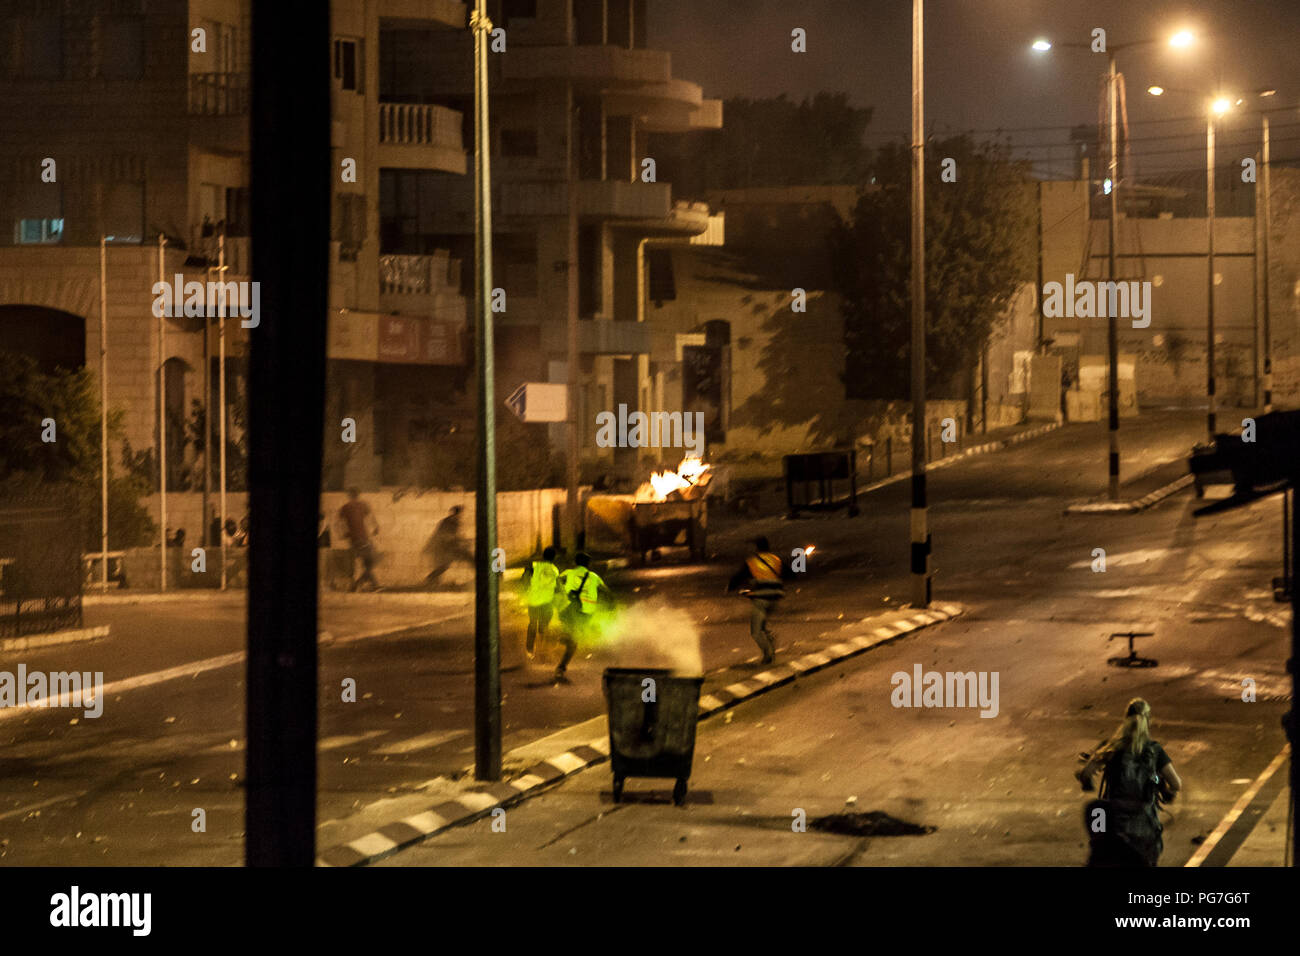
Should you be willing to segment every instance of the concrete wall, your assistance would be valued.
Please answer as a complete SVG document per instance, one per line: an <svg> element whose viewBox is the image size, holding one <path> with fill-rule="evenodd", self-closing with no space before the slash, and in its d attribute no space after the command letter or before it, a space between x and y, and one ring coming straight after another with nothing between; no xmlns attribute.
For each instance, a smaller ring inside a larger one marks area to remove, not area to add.
<svg viewBox="0 0 1300 956"><path fill-rule="evenodd" d="M413 586L419 584L434 565L429 542L436 526L454 504L462 506L461 533L470 548L474 539L475 504L472 492L429 492L418 496L400 489L386 489L372 493L363 493L362 498L370 506L380 530L374 541L380 558L375 574L383 586ZM542 548L554 544L553 529L562 517L566 490L553 488L530 491L504 492L497 495L498 546L504 550L507 564L515 567ZM186 528L185 554L200 544L201 495L194 493L168 494L168 528ZM345 493L327 492L321 496L321 509L330 521L332 545L339 550L348 544L337 512L348 499ZM227 493L227 514L237 522L247 513L247 495ZM159 497L153 494L142 501L155 521L159 521ZM466 580L473 571L462 564L447 573L452 580ZM208 567L217 567L217 558L209 554ZM210 509L218 506L215 494L209 500ZM157 551L153 551L155 568Z"/></svg>

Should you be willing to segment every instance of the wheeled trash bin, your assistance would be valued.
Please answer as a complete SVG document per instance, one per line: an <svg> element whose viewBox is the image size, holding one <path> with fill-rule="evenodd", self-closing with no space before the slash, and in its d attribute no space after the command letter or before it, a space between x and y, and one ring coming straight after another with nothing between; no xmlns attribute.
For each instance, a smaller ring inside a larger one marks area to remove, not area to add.
<svg viewBox="0 0 1300 956"><path fill-rule="evenodd" d="M674 778L673 801L679 806L684 803L692 764L700 695L703 677L676 676L668 669L644 668L607 668L602 678L607 703L614 802L620 801L626 777Z"/></svg>

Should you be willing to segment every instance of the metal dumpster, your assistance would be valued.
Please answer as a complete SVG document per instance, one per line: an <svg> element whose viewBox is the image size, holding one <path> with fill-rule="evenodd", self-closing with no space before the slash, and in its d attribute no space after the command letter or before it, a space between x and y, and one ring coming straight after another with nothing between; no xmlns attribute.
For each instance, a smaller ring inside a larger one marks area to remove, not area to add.
<svg viewBox="0 0 1300 956"><path fill-rule="evenodd" d="M607 703L614 802L620 801L626 777L675 778L673 801L679 806L684 803L693 759L699 700L703 677L674 676L669 669L643 668L607 668L602 678Z"/></svg>

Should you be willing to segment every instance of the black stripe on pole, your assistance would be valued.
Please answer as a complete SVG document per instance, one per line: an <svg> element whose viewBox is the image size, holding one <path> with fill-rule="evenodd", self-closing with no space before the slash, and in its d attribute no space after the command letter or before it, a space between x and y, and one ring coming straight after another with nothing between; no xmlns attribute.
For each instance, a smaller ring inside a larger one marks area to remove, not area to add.
<svg viewBox="0 0 1300 956"><path fill-rule="evenodd" d="M317 534L322 452L331 184L329 56L329 7L310 0L255 0L252 23L252 279L260 283L260 314L250 330L249 441L250 541L248 607L246 826L245 859L249 866L308 866L314 863L316 783L317 688Z"/></svg>

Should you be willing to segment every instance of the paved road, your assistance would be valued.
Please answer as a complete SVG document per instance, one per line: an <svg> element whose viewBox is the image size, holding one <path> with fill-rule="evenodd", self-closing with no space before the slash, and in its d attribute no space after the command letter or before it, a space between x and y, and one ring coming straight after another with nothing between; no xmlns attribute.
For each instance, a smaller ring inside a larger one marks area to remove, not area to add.
<svg viewBox="0 0 1300 956"><path fill-rule="evenodd" d="M1017 682L1032 669L1054 700L1089 661L1101 661L1100 633L1181 604L1207 615L1234 614L1205 625L1219 633L1258 632L1260 660L1271 660L1277 608L1262 599L1245 603L1243 587L1258 589L1276 572L1275 519L1268 505L1195 524L1181 515L1187 496L1137 518L1062 516L1064 501L1095 494L1104 484L1104 428L1069 425L1051 436L937 471L931 479L938 594L973 605L974 615L917 641L941 640L989 658L977 670L1007 668L1003 717L976 721L970 760L987 768L1008 722L1038 699ZM232 655L232 663L109 696L103 718L76 720L70 711L46 710L0 718L0 852L7 863L238 863L242 836L242 618L238 607L143 606L96 610L89 618L113 618L114 636L101 645L23 655L29 669L103 669L108 682ZM325 610L326 626L338 638L321 650L320 820L329 839L349 831L350 821L382 817L384 802L417 793L431 781L459 777L471 761L472 667L467 617L456 617L455 598L440 598L437 608L377 605ZM778 635L783 654L814 645L839 623L902 602L906 593L906 482L872 493L860 519L750 522L714 536L723 556L705 568L664 567L610 578L630 602L660 601L685 610L699 628L704 663L709 669L752 656L743 604L720 593L743 536L765 527L782 549L816 541L819 551L815 565L781 610ZM569 686L552 685L547 662L527 663L515 645L506 647L503 685L506 749L600 713L598 675L607 655L579 656ZM1194 414L1152 416L1129 430L1134 471L1185 451L1201 425ZM889 721L934 717L926 712L881 712L871 707L890 757L927 765L949 752L928 742L929 727L910 735ZM1045 718L1038 730L1043 761L1076 751L1108 728L1110 720L1085 714L1086 730ZM1219 567L1193 551L1216 527L1239 576L1213 592ZM1236 747L1245 764L1264 753L1278 734L1275 718L1264 716L1256 743ZM1005 662L1004 641L1053 649L1018 671ZM1070 691L1097 713L1116 706L1100 684ZM352 635L443 617L444 621L387 637L349 640ZM1104 577L1087 569L1093 547L1106 547L1113 566ZM810 689L802 682L749 707L769 708ZM1156 561L1161 575L1136 585L1132 570ZM868 675L885 657L874 652L851 669ZM343 679L357 680L358 701L341 701ZM192 831L195 808L206 812L206 833ZM848 670L817 679L850 687ZM833 723L840 703L826 701L820 717ZM738 733L751 725L748 709L727 730ZM643 627L663 635L662 619L650 619ZM859 689L868 702L878 674ZM507 614L507 645L519 628ZM603 775L593 771L558 793ZM880 767L868 760L862 772L879 776ZM997 634L991 638L976 630L981 620Z"/></svg>

